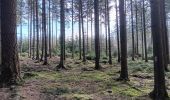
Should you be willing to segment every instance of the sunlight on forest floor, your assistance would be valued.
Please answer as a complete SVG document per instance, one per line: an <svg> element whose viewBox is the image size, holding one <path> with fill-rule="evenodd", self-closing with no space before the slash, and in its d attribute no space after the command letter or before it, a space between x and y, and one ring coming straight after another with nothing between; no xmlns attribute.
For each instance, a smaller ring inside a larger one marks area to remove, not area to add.
<svg viewBox="0 0 170 100"><path fill-rule="evenodd" d="M65 63L65 64L68 69L69 70L55 71L56 64L57 66L59 62L59 58L55 57L50 59L50 62L48 66L43 65L38 63L34 63L31 59L25 58L21 58L21 66L22 74L24 82L21 86L18 86L14 89L16 93L10 94L11 90L5 89L0 90L0 96L7 99L3 100L8 100L8 98L13 98L17 96L23 100L150 100L147 95L152 91L153 87L153 62L150 61L146 63L140 60L133 61L129 60L128 62L129 70L129 74L130 82L117 82L115 79L119 77L120 68L119 64L115 62L116 60L114 59L114 64L112 65L105 64L101 64L103 68L100 72L93 69L94 65L94 61L89 61L85 64L78 60L73 60L68 58ZM168 91L170 95L170 85L168 80L167 82ZM170 78L170 73L167 73L166 79ZM5 93L9 93L6 96Z"/></svg>

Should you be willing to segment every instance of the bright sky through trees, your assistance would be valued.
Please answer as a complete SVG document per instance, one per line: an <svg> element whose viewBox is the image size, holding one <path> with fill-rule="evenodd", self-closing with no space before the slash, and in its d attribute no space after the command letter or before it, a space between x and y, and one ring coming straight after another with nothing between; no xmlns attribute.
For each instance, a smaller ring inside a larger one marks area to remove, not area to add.
<svg viewBox="0 0 170 100"><path fill-rule="evenodd" d="M112 36L110 37L115 37L116 33L115 32L115 13L116 15L115 10L115 5L113 1L111 4L110 2L110 6L113 8L110 10L110 18L111 32ZM22 27L23 27L22 32L23 30L23 38L27 38L28 36L28 22L29 21L25 20L26 24L25 22ZM67 38L71 38L71 29L72 29L71 25L71 21L68 23L66 23L66 36ZM76 35L78 36L78 31L79 33L78 27L78 23L75 23L74 26L75 30L74 30ZM56 32L56 22L54 18L53 25L54 29L53 27L54 36ZM59 21L57 26L58 26L57 32L60 33L60 23ZM18 25L17 30L18 35L19 37L20 29L20 25ZM104 30L104 24L102 24L102 27L103 31L102 29L102 33L103 35L105 31ZM88 32L89 36L90 38L91 36L91 31ZM84 27L86 28L86 20L84 17L85 22L84 25L85 23ZM93 25L93 30L94 28L94 23ZM58 38L59 36L61 34L58 34ZM89 29L90 30L91 30L90 26ZM86 34L86 29L85 32ZM115 34L112 34L113 33Z"/></svg>

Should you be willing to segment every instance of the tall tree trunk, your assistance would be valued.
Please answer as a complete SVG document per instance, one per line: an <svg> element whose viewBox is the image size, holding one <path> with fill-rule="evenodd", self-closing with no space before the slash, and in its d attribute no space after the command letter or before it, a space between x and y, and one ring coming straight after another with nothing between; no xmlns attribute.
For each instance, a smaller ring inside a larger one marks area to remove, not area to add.
<svg viewBox="0 0 170 100"><path fill-rule="evenodd" d="M105 0L105 33L106 43L106 47L105 50L106 48L105 52L106 50L106 56L108 56L108 31L107 18L108 14L107 13L107 0Z"/></svg>
<svg viewBox="0 0 170 100"><path fill-rule="evenodd" d="M81 8L79 4L79 59L81 60L82 59L82 55L80 54L82 54L81 49Z"/></svg>
<svg viewBox="0 0 170 100"><path fill-rule="evenodd" d="M139 49L138 44L139 46L138 37L138 7L137 3L139 2L135 1L135 9L136 23L136 51L135 49L136 52L134 53L138 55L139 53Z"/></svg>
<svg viewBox="0 0 170 100"><path fill-rule="evenodd" d="M135 53L134 40L134 23L133 19L134 21L133 14L133 4L132 0L130 0L131 4L131 23L132 37L132 60L134 61L135 60L134 57Z"/></svg>
<svg viewBox="0 0 170 100"><path fill-rule="evenodd" d="M33 42L32 46L33 52L32 50L33 53L33 57L32 58L34 61L35 57L35 38L36 26L35 28L36 24L36 14L35 9L36 11L35 6L35 1L33 1Z"/></svg>
<svg viewBox="0 0 170 100"><path fill-rule="evenodd" d="M84 26L83 13L82 9L83 10L82 4L82 0L80 0L80 10L81 18L82 30L82 34L83 38L82 36L83 40L83 62L86 62L85 51L85 39Z"/></svg>
<svg viewBox="0 0 170 100"><path fill-rule="evenodd" d="M53 51L54 47L54 18L53 13L52 11L51 22L52 25L51 28L52 26L51 31L52 33L51 36L52 34L51 39L51 48ZM53 10L53 5L52 8ZM52 51L51 52L52 54Z"/></svg>
<svg viewBox="0 0 170 100"><path fill-rule="evenodd" d="M42 14L42 34L44 34L44 63L42 64L47 65L48 64L47 59L47 37L46 24L46 10L45 1L47 0L42 0L42 11L43 9Z"/></svg>
<svg viewBox="0 0 170 100"><path fill-rule="evenodd" d="M74 58L74 1L72 0L72 58Z"/></svg>
<svg viewBox="0 0 170 100"><path fill-rule="evenodd" d="M125 80L125 81L129 80L128 75L127 59L127 39L126 26L126 22L125 9L124 0L119 0L119 7L120 21L120 32L121 46L121 69L120 76L118 80Z"/></svg>
<svg viewBox="0 0 170 100"><path fill-rule="evenodd" d="M110 18L109 14L110 16L109 9L109 5L108 0L106 1L107 13L107 17L108 31L108 37L109 51L109 64L112 64L112 58L111 45L111 37L110 33L111 35L110 30Z"/></svg>
<svg viewBox="0 0 170 100"><path fill-rule="evenodd" d="M23 1L21 0L20 3L20 42L19 46L21 47L19 47L20 51L20 55L22 52L22 47L23 43L22 42L22 36L23 38L22 34L23 35L22 31L23 33L23 29L22 18L22 7Z"/></svg>
<svg viewBox="0 0 170 100"><path fill-rule="evenodd" d="M143 0L143 22L144 36L144 42L145 56L145 62L148 62L147 49L147 43L146 39L147 41L146 36L146 24L145 11L145 0Z"/></svg>
<svg viewBox="0 0 170 100"><path fill-rule="evenodd" d="M58 26L57 23L58 25L58 20L57 11L56 13L56 48L58 45Z"/></svg>
<svg viewBox="0 0 170 100"><path fill-rule="evenodd" d="M64 4L65 0L60 0L60 33L61 31L60 36L61 34L60 39L61 50L60 53L61 51L60 58L60 63L57 67L57 69L65 69L64 64L64 42L65 40L64 39L65 35L64 37L65 33L65 9Z"/></svg>
<svg viewBox="0 0 170 100"><path fill-rule="evenodd" d="M99 1L98 0L94 0L94 9L95 23L95 57L96 55L95 60L95 69L97 69L97 70L101 68L100 64L99 66L100 52L100 48L99 35Z"/></svg>
<svg viewBox="0 0 170 100"><path fill-rule="evenodd" d="M49 0L49 53L50 59L52 55L51 54L51 0Z"/></svg>
<svg viewBox="0 0 170 100"><path fill-rule="evenodd" d="M163 68L164 64L164 60L163 53L164 52L163 47L162 25L161 20L162 13L160 12L162 12L161 5L162 0L151 0L151 20L152 24L151 28L152 28L153 43L154 59L154 88L153 92L151 92L150 96L155 99L158 100L166 100L166 99L168 96L166 89L165 83L165 79L164 66Z"/></svg>
<svg viewBox="0 0 170 100"><path fill-rule="evenodd" d="M93 14L93 11L91 11L91 17L90 15L91 19L91 51L93 51L93 16L92 18Z"/></svg>
<svg viewBox="0 0 170 100"><path fill-rule="evenodd" d="M33 57L32 56L32 32L33 22L32 18L33 20L33 3L32 2L34 1L31 0L30 3L31 7L30 5L30 11L31 9L30 13L31 11L30 18L30 34L29 38L30 42L29 41L30 47L30 54L29 58Z"/></svg>
<svg viewBox="0 0 170 100"><path fill-rule="evenodd" d="M119 24L118 11L117 0L115 0L115 3L116 7L115 5L116 9L116 23L117 37L117 47L118 51L117 49L118 53L118 61L120 64L120 57L121 59L120 54L120 44L119 31Z"/></svg>
<svg viewBox="0 0 170 100"><path fill-rule="evenodd" d="M42 28L42 41L41 52L41 56L40 61L43 61L44 53L44 46L45 44L44 41L45 43L44 39L45 41L44 37L45 39L43 31L43 26Z"/></svg>
<svg viewBox="0 0 170 100"><path fill-rule="evenodd" d="M142 60L144 60L144 44L143 46L144 42L144 38L143 40L144 36L143 25L143 11L142 2L143 2L142 0L140 6L141 4L141 10L140 14L141 18L140 16L141 20L140 18L141 22L141 38L142 52Z"/></svg>
<svg viewBox="0 0 170 100"><path fill-rule="evenodd" d="M39 14L38 10L39 12L38 7L38 3L39 5L38 0L36 0L36 24L37 38L37 42L35 43L37 43L36 47L37 45L36 50L36 59L39 63L39 19L38 12Z"/></svg>
<svg viewBox="0 0 170 100"><path fill-rule="evenodd" d="M165 0L162 0L161 5L161 16L162 14L161 18L162 30L163 35L162 33L163 41L163 48L164 52L163 53L164 61L165 71L169 71L168 68L168 57L169 59L168 54L169 54L168 51L169 53L168 44L168 39L166 27L166 18L165 5Z"/></svg>
<svg viewBox="0 0 170 100"><path fill-rule="evenodd" d="M1 33L2 39L1 37L2 51L2 63L1 68L0 83L3 84L8 85L15 84L20 77L20 70L18 54L17 45L17 41L16 24L16 0L1 0Z"/></svg>
<svg viewBox="0 0 170 100"><path fill-rule="evenodd" d="M89 0L88 0L87 5L87 33L86 31L87 37L87 41L86 39L87 43L87 49L86 53L89 53L89 35L88 37L89 33L88 29L89 31L89 22L88 24L89 20L88 17L89 19L89 13L88 15L89 11L89 7L88 9L89 5L88 2L89 4Z"/></svg>
<svg viewBox="0 0 170 100"><path fill-rule="evenodd" d="M27 39L28 43L28 57L30 57L30 37L29 39L30 33L30 14L28 14L28 28L27 26L28 34L28 41ZM28 9L28 13L29 11L31 9Z"/></svg>

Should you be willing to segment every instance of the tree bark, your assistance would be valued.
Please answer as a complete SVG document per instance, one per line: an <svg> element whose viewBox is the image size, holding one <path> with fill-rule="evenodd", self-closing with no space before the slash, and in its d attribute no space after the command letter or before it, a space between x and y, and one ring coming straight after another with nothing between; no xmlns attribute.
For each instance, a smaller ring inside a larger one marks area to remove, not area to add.
<svg viewBox="0 0 170 100"><path fill-rule="evenodd" d="M17 41L16 24L16 0L1 0L1 33L2 39L1 37L2 47L2 63L1 67L0 82L1 84L10 85L17 82L17 81L20 77L20 70L17 46Z"/></svg>
<svg viewBox="0 0 170 100"><path fill-rule="evenodd" d="M120 32L121 46L121 71L120 76L118 80L125 80L125 81L129 80L128 75L127 59L127 39L126 26L126 22L125 9L124 0L119 0L119 7L120 21Z"/></svg>
<svg viewBox="0 0 170 100"><path fill-rule="evenodd" d="M117 0L115 0L116 10L116 23L117 37L117 45L118 57L118 61L120 64L120 57L121 59L120 54L120 41L119 28L119 24L118 11Z"/></svg>
<svg viewBox="0 0 170 100"><path fill-rule="evenodd" d="M39 14L38 10L39 12L38 7L38 3L39 5L38 0L36 0L36 26L37 36L37 40L36 44L37 42L36 47L36 59L39 63L39 17L38 14Z"/></svg>
<svg viewBox="0 0 170 100"><path fill-rule="evenodd" d="M42 14L42 34L44 34L44 61L43 65L47 65L48 64L47 59L47 38L46 25L46 10L45 1L47 0L42 0L42 11L43 9Z"/></svg>
<svg viewBox="0 0 170 100"><path fill-rule="evenodd" d="M150 95L153 99L160 100L166 100L168 96L166 89L165 83L165 79L164 66L163 68L164 64L163 53L164 52L163 47L162 27L161 22L161 12L162 12L161 8L161 4L162 0L151 0L151 23L153 24L151 24L153 40L153 44L154 60L154 88L153 93L152 91Z"/></svg>
<svg viewBox="0 0 170 100"><path fill-rule="evenodd" d="M107 13L107 17L108 31L108 38L109 52L109 64L112 64L112 58L111 45L111 36L110 33L111 35L110 30L110 18L109 14L110 16L109 9L109 5L108 0L106 0Z"/></svg>
<svg viewBox="0 0 170 100"><path fill-rule="evenodd" d="M134 60L135 52L134 39L134 23L133 19L134 21L133 12L133 4L132 0L130 0L131 4L131 23L132 37L132 59L134 62L135 58Z"/></svg>
<svg viewBox="0 0 170 100"><path fill-rule="evenodd" d="M146 24L145 11L145 0L143 0L143 24L144 38L144 42L145 56L145 62L148 62L147 49L147 43L146 39L147 41L146 36Z"/></svg>
<svg viewBox="0 0 170 100"><path fill-rule="evenodd" d="M61 31L60 42L61 49L60 54L61 52L60 57L60 63L57 67L57 69L65 69L64 64L64 43L65 39L64 41L65 33L65 12L64 8L65 10L64 4L65 0L60 0L60 33Z"/></svg>
<svg viewBox="0 0 170 100"><path fill-rule="evenodd" d="M100 64L99 66L100 52L100 48L99 35L99 1L98 0L94 0L94 11L95 15L94 13L95 21L95 57L96 55L95 60L95 69L97 69L97 70L101 68Z"/></svg>

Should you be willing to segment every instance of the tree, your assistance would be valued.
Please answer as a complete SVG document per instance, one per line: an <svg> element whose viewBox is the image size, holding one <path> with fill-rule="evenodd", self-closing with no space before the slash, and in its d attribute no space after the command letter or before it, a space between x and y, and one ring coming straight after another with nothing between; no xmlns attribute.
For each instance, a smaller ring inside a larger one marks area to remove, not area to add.
<svg viewBox="0 0 170 100"><path fill-rule="evenodd" d="M23 42L22 44L23 38L22 40L23 35L22 37L23 33L23 26L22 28L23 24L22 21L23 17L22 19L23 14L22 13L23 5L23 1L21 0L20 3L20 42L19 47L20 51L18 52L22 53L22 48Z"/></svg>
<svg viewBox="0 0 170 100"><path fill-rule="evenodd" d="M162 29L161 20L162 13L160 12L162 12L161 8L161 4L162 0L151 0L151 23L153 24L151 24L153 40L153 45L154 61L154 89L151 93L150 96L155 99L158 100L165 100L168 96L165 85L165 79L164 66L163 68L164 64L163 53L164 52L163 47Z"/></svg>
<svg viewBox="0 0 170 100"><path fill-rule="evenodd" d="M106 56L108 56L108 32L107 27L108 29L107 20L107 15L108 17L107 10L107 0L105 0L105 32L106 44L105 43L106 47L106 51L105 49L106 53Z"/></svg>
<svg viewBox="0 0 170 100"><path fill-rule="evenodd" d="M134 1L130 0L131 6L131 26L132 30L131 28L132 32L132 60L134 61L135 60L134 57L135 54L134 49L135 51L134 44L134 28L133 15L133 2Z"/></svg>
<svg viewBox="0 0 170 100"><path fill-rule="evenodd" d="M36 33L35 35L36 31L36 26L35 28L36 24L36 14L35 9L36 11L35 7L36 9L35 5L35 1L34 0L32 1L33 5L33 9L32 7L33 11L33 41L32 46L33 52L32 50L33 53L33 57L32 58L34 61L35 57L35 37Z"/></svg>
<svg viewBox="0 0 170 100"><path fill-rule="evenodd" d="M112 64L112 58L111 45L111 39L110 26L110 18L109 14L110 16L109 9L109 5L108 0L106 0L106 4L107 14L107 18L108 32L108 39L109 53L109 64Z"/></svg>
<svg viewBox="0 0 170 100"><path fill-rule="evenodd" d="M78 9L79 15L78 13L79 21L79 58L81 61L82 57L81 46L81 31L82 33L81 28L81 6L79 5ZM80 0L79 1L80 3Z"/></svg>
<svg viewBox="0 0 170 100"><path fill-rule="evenodd" d="M168 67L169 57L169 51L168 36L167 32L166 19L165 4L165 0L162 0L161 5L161 16L162 14L161 18L162 30L163 35L162 33L163 41L163 48L164 52L163 53L164 61L165 71L169 71Z"/></svg>
<svg viewBox="0 0 170 100"><path fill-rule="evenodd" d="M83 62L86 62L85 51L85 39L84 26L83 13L82 0L79 0L79 4L80 8L79 7L80 11L81 21L82 26L81 24L82 28L82 32L83 44Z"/></svg>
<svg viewBox="0 0 170 100"><path fill-rule="evenodd" d="M39 63L39 21L38 10L39 12L38 7L38 3L39 5L38 0L36 0L36 28L37 36L37 40L36 44L37 42L36 49L36 59Z"/></svg>
<svg viewBox="0 0 170 100"><path fill-rule="evenodd" d="M118 80L125 80L125 81L129 80L128 75L127 59L127 40L126 25L126 19L124 5L124 0L119 0L119 7L120 21L120 32L121 46L121 69L120 78L119 76Z"/></svg>
<svg viewBox="0 0 170 100"><path fill-rule="evenodd" d="M144 34L143 32L144 36L144 42L145 56L145 62L148 62L147 50L147 46L146 35L146 23L145 10L145 0L143 0L143 30Z"/></svg>
<svg viewBox="0 0 170 100"><path fill-rule="evenodd" d="M136 44L135 48L136 46L135 50L136 52L134 53L138 55L139 53L139 47L138 34L138 6L137 2L138 4L137 0L135 2L135 9L136 23Z"/></svg>
<svg viewBox="0 0 170 100"><path fill-rule="evenodd" d="M60 54L61 52L60 57L60 63L57 67L57 69L65 69L64 64L64 43L65 29L65 12L64 8L65 10L64 3L65 0L60 0L60 45L61 47Z"/></svg>
<svg viewBox="0 0 170 100"><path fill-rule="evenodd" d="M49 20L48 18L49 22L49 39L48 37L49 41L49 53L50 59L52 55L51 54L51 0L49 0Z"/></svg>
<svg viewBox="0 0 170 100"><path fill-rule="evenodd" d="M74 1L72 0L72 58L74 58Z"/></svg>
<svg viewBox="0 0 170 100"><path fill-rule="evenodd" d="M17 41L16 24L16 0L1 0L1 33L2 39L1 37L2 45L2 63L1 68L0 83L8 85L15 84L20 77L20 69L18 56L17 45Z"/></svg>
<svg viewBox="0 0 170 100"><path fill-rule="evenodd" d="M47 65L48 64L47 59L47 39L46 26L46 13L45 0L42 0L42 33L44 37L44 63L42 64Z"/></svg>
<svg viewBox="0 0 170 100"><path fill-rule="evenodd" d="M100 53L100 48L99 35L99 1L98 0L94 0L94 9L95 23L95 57L96 55L95 60L95 69L99 69L102 67L99 65Z"/></svg>
<svg viewBox="0 0 170 100"><path fill-rule="evenodd" d="M30 54L29 53L30 57L29 55L30 59L32 55L32 28L33 20L32 22L33 14L33 3L32 2L34 1L30 0L30 5L29 3L30 9L30 30L29 28L30 32L29 36L30 34L29 39L29 52Z"/></svg>
<svg viewBox="0 0 170 100"><path fill-rule="evenodd" d="M120 40L119 35L120 37L119 32L119 25L118 12L117 0L115 0L115 4L116 12L116 23L117 37L117 47L118 51L117 49L118 53L118 62L120 62L120 57L121 59L120 54Z"/></svg>

